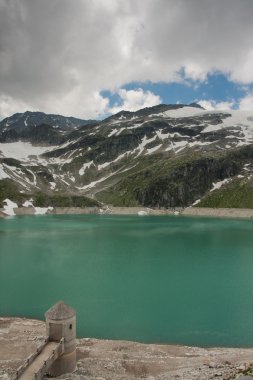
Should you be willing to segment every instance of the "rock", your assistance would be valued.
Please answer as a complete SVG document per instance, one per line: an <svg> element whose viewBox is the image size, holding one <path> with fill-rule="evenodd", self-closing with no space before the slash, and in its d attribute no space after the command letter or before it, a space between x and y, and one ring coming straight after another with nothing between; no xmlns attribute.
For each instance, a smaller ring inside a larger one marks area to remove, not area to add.
<svg viewBox="0 0 253 380"><path fill-rule="evenodd" d="M245 371L246 369L245 364L242 364L236 368L240 371Z"/></svg>

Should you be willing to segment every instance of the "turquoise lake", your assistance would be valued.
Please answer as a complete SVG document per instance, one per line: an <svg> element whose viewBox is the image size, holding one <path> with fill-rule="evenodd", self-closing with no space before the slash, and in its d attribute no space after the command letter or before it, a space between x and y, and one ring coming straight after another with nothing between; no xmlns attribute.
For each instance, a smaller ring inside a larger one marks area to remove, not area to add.
<svg viewBox="0 0 253 380"><path fill-rule="evenodd" d="M253 346L253 220L235 220L211 218L155 216L146 217L130 216L65 215L59 216L10 217L0 220L0 316L23 316L44 319L44 312L56 302L62 300L77 310L78 336L117 339L125 339L145 342L168 343L208 346Z"/></svg>

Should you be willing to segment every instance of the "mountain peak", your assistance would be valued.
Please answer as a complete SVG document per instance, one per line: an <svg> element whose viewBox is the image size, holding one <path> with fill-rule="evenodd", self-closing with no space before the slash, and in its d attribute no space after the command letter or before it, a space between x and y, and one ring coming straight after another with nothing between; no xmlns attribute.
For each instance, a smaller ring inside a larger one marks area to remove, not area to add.
<svg viewBox="0 0 253 380"><path fill-rule="evenodd" d="M191 103L187 106L192 107L198 108L204 110L206 109L204 108L199 104L195 102L193 102Z"/></svg>
<svg viewBox="0 0 253 380"><path fill-rule="evenodd" d="M30 111L28 110L23 113L17 113L11 116L6 118L0 122L0 131L4 132L8 135L15 136L15 138L19 138L20 133L21 133L28 128L32 127L36 127L42 125L46 125L57 129L62 132L74 130L79 127L84 125L91 124L97 122L94 120L86 120L80 119L73 117L67 117L60 115L51 114L47 114L43 112L37 111Z"/></svg>

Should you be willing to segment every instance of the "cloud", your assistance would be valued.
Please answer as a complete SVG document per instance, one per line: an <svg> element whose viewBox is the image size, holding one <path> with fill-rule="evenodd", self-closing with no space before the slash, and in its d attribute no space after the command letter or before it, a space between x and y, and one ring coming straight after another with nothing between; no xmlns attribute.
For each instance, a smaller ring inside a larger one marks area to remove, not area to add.
<svg viewBox="0 0 253 380"><path fill-rule="evenodd" d="M97 117L107 106L108 100L99 95L103 90L116 92L127 83L148 81L159 82L183 81L181 70L183 69L185 78L203 81L208 74L218 71L227 74L232 80L246 84L253 83L253 25L252 21L253 7L253 0L212 0L98 0L94 1L84 0L0 0L0 99L8 99L9 110L24 111L23 106L33 109L82 117ZM1 108L7 110L2 102Z"/></svg>
<svg viewBox="0 0 253 380"><path fill-rule="evenodd" d="M242 110L252 111L253 109L253 94L251 93L248 94L248 95L243 98L240 99L239 104L239 109Z"/></svg>
<svg viewBox="0 0 253 380"><path fill-rule="evenodd" d="M36 110L32 108L32 106L25 103L20 100L17 100L10 97L11 96L0 95L0 121L2 117L3 118L7 117L15 113L19 110L26 110L28 109L32 111L36 111Z"/></svg>
<svg viewBox="0 0 253 380"><path fill-rule="evenodd" d="M111 113L116 113L122 110L133 111L135 111L141 108L150 107L161 103L161 99L159 95L156 95L150 91L142 91L144 90L140 88L136 90L132 90L120 89L118 92L118 94L122 100L122 104L120 105L115 106L109 109L110 114Z"/></svg>
<svg viewBox="0 0 253 380"><path fill-rule="evenodd" d="M198 101L198 105L199 103L204 109L209 110L231 110L236 108L237 109L244 111L252 111L253 109L253 93L249 92L245 97L241 98L236 102L235 101L227 102L216 102L213 100L202 100Z"/></svg>
<svg viewBox="0 0 253 380"><path fill-rule="evenodd" d="M199 103L198 104L202 106L204 109L209 110L229 110L233 109L233 108L235 104L234 102L216 102L213 100L201 100L197 102Z"/></svg>

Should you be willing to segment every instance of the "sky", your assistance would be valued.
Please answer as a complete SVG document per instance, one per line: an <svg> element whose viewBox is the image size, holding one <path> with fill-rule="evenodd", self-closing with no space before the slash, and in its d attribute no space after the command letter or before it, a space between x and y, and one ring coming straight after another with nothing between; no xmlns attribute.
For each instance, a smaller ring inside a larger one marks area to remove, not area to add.
<svg viewBox="0 0 253 380"><path fill-rule="evenodd" d="M88 119L101 119L122 109L131 111L161 103L188 103L197 102L207 109L230 109L253 110L253 0L52 0L0 0L0 119L26 110L60 114Z"/></svg>

